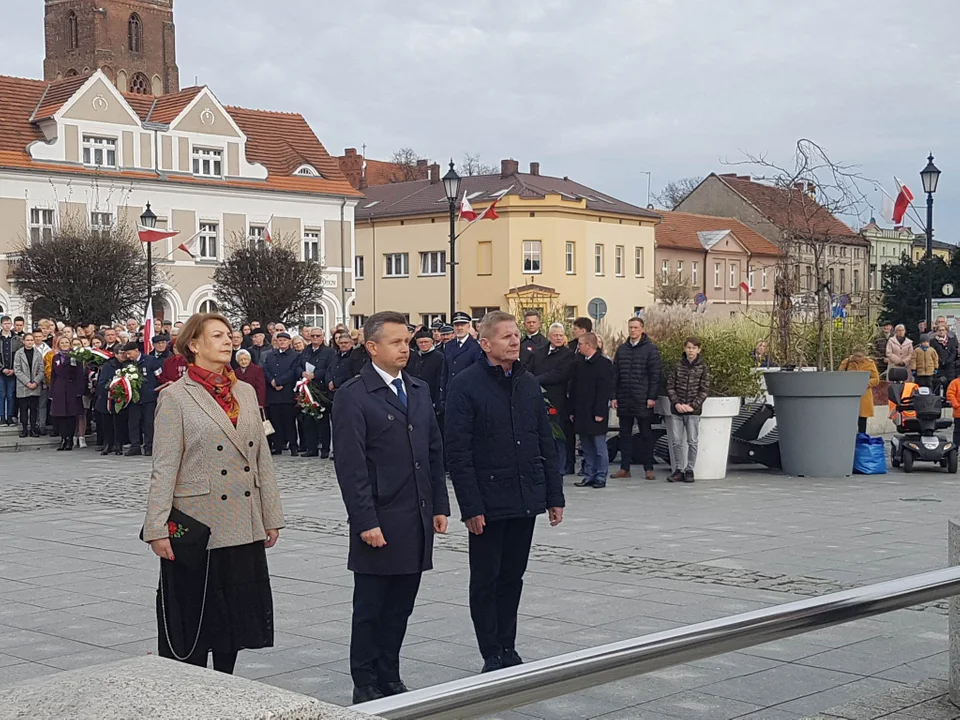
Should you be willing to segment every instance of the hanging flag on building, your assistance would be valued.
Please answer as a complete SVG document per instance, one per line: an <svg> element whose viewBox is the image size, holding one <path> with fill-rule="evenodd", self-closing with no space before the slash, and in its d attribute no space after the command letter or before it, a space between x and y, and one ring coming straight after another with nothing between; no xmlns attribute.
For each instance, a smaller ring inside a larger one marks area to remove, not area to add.
<svg viewBox="0 0 960 720"><path fill-rule="evenodd" d="M474 210L467 197L467 194L465 190L460 206L459 218L466 221L471 222L477 219L478 215Z"/></svg>
<svg viewBox="0 0 960 720"><path fill-rule="evenodd" d="M267 243L271 245L273 241L272 226L273 215L271 215L267 223L264 227L263 236L263 240Z"/></svg>
<svg viewBox="0 0 960 720"><path fill-rule="evenodd" d="M193 258L198 257L200 250L200 232L198 232L188 240L178 246L182 250Z"/></svg>
<svg viewBox="0 0 960 720"><path fill-rule="evenodd" d="M902 224L906 212L914 198L913 194L908 187L902 184L898 178L894 177L895 184L897 188L897 193L896 197L891 196L884 188L879 187L883 195L881 207L881 217L887 222L897 226Z"/></svg>
<svg viewBox="0 0 960 720"><path fill-rule="evenodd" d="M143 354L149 354L153 351L152 339L154 335L154 320L152 302L150 298L147 305L143 328Z"/></svg>
<svg viewBox="0 0 960 720"><path fill-rule="evenodd" d="M167 230L156 228L149 228L142 225L138 225L138 232L140 243L153 243L173 237L180 233L176 230Z"/></svg>
<svg viewBox="0 0 960 720"><path fill-rule="evenodd" d="M746 281L744 281L739 284L739 288L741 289L749 296L753 294L753 292Z"/></svg>

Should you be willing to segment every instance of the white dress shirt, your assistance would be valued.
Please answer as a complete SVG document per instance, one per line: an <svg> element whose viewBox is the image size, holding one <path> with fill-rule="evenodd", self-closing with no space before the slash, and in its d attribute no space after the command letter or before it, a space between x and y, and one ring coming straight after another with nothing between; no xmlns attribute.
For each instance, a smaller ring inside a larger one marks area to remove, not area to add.
<svg viewBox="0 0 960 720"><path fill-rule="evenodd" d="M398 372L396 376L392 376L377 365L371 362L371 365L384 381L389 388L399 397L398 388L393 384L396 379L400 379L405 393L407 393L406 385L402 381L402 373Z"/></svg>

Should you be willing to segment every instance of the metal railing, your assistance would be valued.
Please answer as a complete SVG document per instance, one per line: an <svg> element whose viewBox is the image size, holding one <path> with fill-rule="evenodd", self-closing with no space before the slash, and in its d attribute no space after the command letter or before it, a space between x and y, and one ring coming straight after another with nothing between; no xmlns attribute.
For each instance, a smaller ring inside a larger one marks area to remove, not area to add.
<svg viewBox="0 0 960 720"><path fill-rule="evenodd" d="M354 710L390 720L467 720L549 699L637 675L869 617L960 594L960 566L957 566L740 614L569 653L504 670L470 677L354 706Z"/></svg>

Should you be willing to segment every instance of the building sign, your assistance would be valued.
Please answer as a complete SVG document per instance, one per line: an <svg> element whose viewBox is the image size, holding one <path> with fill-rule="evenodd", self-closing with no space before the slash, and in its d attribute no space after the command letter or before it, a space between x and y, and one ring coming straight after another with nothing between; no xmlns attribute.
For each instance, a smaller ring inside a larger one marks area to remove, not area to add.
<svg viewBox="0 0 960 720"><path fill-rule="evenodd" d="M337 276L334 274L323 274L321 277L321 284L324 289L329 289L337 287Z"/></svg>

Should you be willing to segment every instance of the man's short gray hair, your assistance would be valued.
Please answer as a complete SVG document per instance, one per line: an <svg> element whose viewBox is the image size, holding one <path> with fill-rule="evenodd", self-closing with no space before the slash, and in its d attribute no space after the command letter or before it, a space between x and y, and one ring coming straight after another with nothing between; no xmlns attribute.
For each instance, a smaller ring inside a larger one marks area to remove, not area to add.
<svg viewBox="0 0 960 720"><path fill-rule="evenodd" d="M555 322L550 325L548 333L552 333L556 330L561 330L566 336L566 328L564 324L560 322Z"/></svg>
<svg viewBox="0 0 960 720"><path fill-rule="evenodd" d="M517 325L516 317L512 314L504 311L497 310L491 311L485 314L479 325L478 332L481 338L489 338L500 324L506 322L511 322L515 325Z"/></svg>

